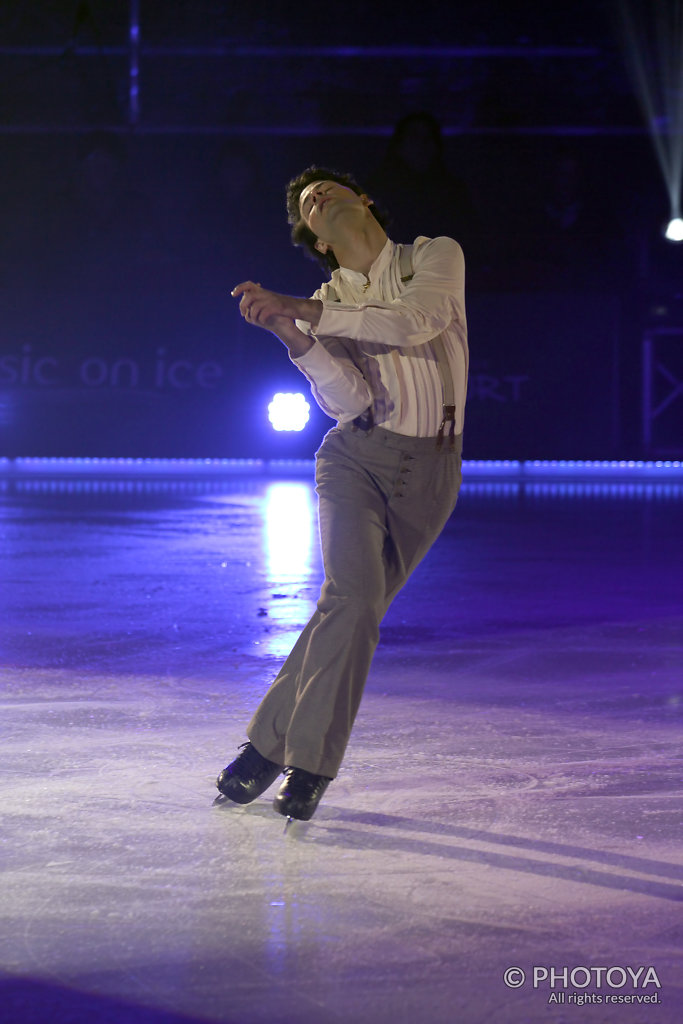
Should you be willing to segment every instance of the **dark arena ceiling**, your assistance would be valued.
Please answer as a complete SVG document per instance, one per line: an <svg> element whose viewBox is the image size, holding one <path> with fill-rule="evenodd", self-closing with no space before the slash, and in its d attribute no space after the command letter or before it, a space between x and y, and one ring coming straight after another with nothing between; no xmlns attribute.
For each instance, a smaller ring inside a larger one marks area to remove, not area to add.
<svg viewBox="0 0 683 1024"><path fill-rule="evenodd" d="M428 110L440 120L445 134L627 135L646 131L624 56L618 27L621 4L600 0L574 0L556 5L543 0L457 0L451 3L299 3L282 0L249 4L203 0L6 0L0 7L0 131L5 133L76 132L97 129L135 129L140 132L302 135L389 135L398 116L414 109ZM659 3L626 4L644 19Z"/></svg>

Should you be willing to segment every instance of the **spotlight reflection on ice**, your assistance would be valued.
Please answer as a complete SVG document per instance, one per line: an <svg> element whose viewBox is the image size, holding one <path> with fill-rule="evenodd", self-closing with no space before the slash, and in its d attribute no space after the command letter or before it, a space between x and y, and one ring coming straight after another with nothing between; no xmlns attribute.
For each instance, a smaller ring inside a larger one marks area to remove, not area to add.
<svg viewBox="0 0 683 1024"><path fill-rule="evenodd" d="M318 567L313 565L314 539L316 520L312 486L309 482L285 481L270 484L265 495L264 522L264 544L266 571L272 599L269 604L269 618L274 629L261 646L265 653L280 657L288 654L301 629L312 613L318 587Z"/></svg>
<svg viewBox="0 0 683 1024"><path fill-rule="evenodd" d="M313 523L314 513L311 486L308 482L284 481L270 484L266 493L265 515L266 533L266 556L268 577L276 584L298 582L310 573L310 565L313 536Z"/></svg>
<svg viewBox="0 0 683 1024"><path fill-rule="evenodd" d="M302 431L309 420L310 406L302 394L276 393L268 407L270 421L274 429L278 431Z"/></svg>

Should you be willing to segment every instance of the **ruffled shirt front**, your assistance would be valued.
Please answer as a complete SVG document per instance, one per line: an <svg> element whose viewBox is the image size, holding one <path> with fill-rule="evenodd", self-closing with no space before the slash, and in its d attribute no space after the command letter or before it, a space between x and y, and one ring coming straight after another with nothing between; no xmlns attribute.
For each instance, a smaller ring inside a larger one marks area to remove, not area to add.
<svg viewBox="0 0 683 1024"><path fill-rule="evenodd" d="M368 276L345 268L334 270L330 284L323 284L312 297L323 301L323 312L316 328L300 320L296 325L316 341L310 350L293 361L310 381L313 396L322 409L341 424L350 421L371 408L374 424L401 434L413 436L436 436L441 421L444 393L434 340L440 335L455 391L455 433L463 431L468 365L467 331L464 294L464 259L460 244L448 237L429 239L420 235L413 244L411 281L401 281L400 247L389 239L370 269Z"/></svg>

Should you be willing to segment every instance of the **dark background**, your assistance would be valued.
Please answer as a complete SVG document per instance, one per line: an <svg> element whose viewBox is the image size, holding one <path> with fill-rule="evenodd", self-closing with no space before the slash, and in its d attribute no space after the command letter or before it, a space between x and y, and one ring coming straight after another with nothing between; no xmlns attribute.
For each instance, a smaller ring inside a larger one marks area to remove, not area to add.
<svg viewBox="0 0 683 1024"><path fill-rule="evenodd" d="M229 293L235 283L250 278L277 289L307 295L322 279L318 267L290 246L283 201L285 181L313 161L350 171L392 215L391 237L411 241L416 234L449 234L461 240L467 258L471 367L465 453L468 458L638 458L682 455L683 248L661 239L669 208L664 180L632 85L610 3L482 0L400 8L395 4L224 3L208 0L150 3L11 0L0 7L0 456L308 457L331 422L317 410L303 435L276 435L266 421L266 405L276 390L308 390L275 338L243 324ZM403 116L427 112L397 146L394 131ZM647 41L648 14L659 5L635 3ZM650 420L642 421L648 371L651 377ZM139 67L138 104L131 90L136 53ZM437 122L444 151L436 147L429 117ZM130 25L140 24L139 46L131 40Z"/></svg>

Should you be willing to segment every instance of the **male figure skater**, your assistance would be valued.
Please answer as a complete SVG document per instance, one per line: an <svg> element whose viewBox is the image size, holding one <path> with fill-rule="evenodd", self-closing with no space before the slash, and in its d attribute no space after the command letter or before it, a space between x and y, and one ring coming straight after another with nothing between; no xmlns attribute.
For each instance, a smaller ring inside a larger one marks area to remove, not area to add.
<svg viewBox="0 0 683 1024"><path fill-rule="evenodd" d="M331 278L309 300L275 293L247 280L233 289L245 321L274 333L288 348L290 357L308 379L316 402L338 423L326 435L315 459L324 580L316 610L247 727L249 741L217 779L218 790L236 803L248 803L264 792L284 770L285 778L274 800L275 810L290 818L309 820L341 764L379 637L379 625L390 603L435 540L454 509L461 480L462 433L468 362L464 293L464 259L458 242L446 237L418 237L411 247L391 242L372 201L350 176L313 166L288 184L288 214L294 243L305 247L331 271Z"/></svg>

